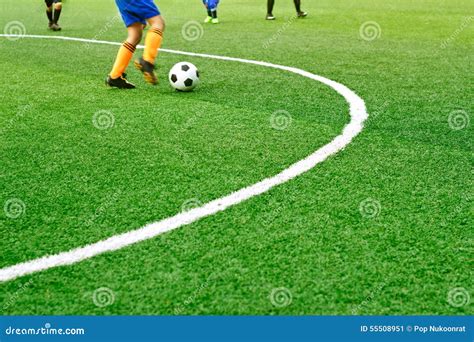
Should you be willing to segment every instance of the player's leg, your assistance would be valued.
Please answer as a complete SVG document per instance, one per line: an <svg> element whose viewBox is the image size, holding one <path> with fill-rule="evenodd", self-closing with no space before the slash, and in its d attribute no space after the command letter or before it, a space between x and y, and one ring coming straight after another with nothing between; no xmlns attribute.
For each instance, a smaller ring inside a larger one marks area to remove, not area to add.
<svg viewBox="0 0 474 342"><path fill-rule="evenodd" d="M143 56L144 60L152 64L154 64L158 54L158 50L161 46L163 38L163 33L165 29L165 23L163 18L160 14L151 18L148 18L147 21L150 27L147 33L145 40L145 48Z"/></svg>
<svg viewBox="0 0 474 342"><path fill-rule="evenodd" d="M106 82L108 86L115 87L125 89L131 89L136 87L133 84L127 81L125 77L125 71L129 64L132 58L136 48L136 46L140 41L142 36L143 28L143 23L137 22L132 24L127 27L128 32L128 36L126 40L119 49L115 62Z"/></svg>
<svg viewBox="0 0 474 342"><path fill-rule="evenodd" d="M301 10L301 0L294 0L295 8L297 13L297 17L299 18L303 18L307 16L307 13Z"/></svg>
<svg viewBox="0 0 474 342"><path fill-rule="evenodd" d="M62 8L62 0L54 0L54 6L53 4L54 9L53 18L53 22L52 29L55 31L60 31L61 29L61 28L58 24L59 19L61 14Z"/></svg>
<svg viewBox="0 0 474 342"><path fill-rule="evenodd" d="M163 38L163 34L165 27L165 23L163 18L160 14L152 17L146 19L146 20L150 26L146 35L145 42L145 49L143 55L144 56L135 62L135 66L142 71L147 82L154 85L157 84L157 78L154 72L155 65L155 61L158 54L158 51L161 46Z"/></svg>
<svg viewBox="0 0 474 342"><path fill-rule="evenodd" d="M45 0L46 8L46 14L49 21L48 26L49 29L52 29L53 21L53 0Z"/></svg>
<svg viewBox="0 0 474 342"><path fill-rule="evenodd" d="M208 0L203 0L203 3L205 7L207 12L207 16L204 21L204 23L210 23L212 20L212 13L210 9L209 8L208 4Z"/></svg>
<svg viewBox="0 0 474 342"><path fill-rule="evenodd" d="M211 22L213 17L212 18L212 13L208 8L207 10L207 16L204 21L204 23L209 23Z"/></svg>
<svg viewBox="0 0 474 342"><path fill-rule="evenodd" d="M212 18L211 22L214 24L218 24L219 22L219 20L217 16L217 9L219 2L219 0L209 0L208 3L208 7L211 12L211 16Z"/></svg>
<svg viewBox="0 0 474 342"><path fill-rule="evenodd" d="M267 12L266 19L269 20L275 20L275 17L273 15L273 10L275 1L273 0L267 0Z"/></svg>

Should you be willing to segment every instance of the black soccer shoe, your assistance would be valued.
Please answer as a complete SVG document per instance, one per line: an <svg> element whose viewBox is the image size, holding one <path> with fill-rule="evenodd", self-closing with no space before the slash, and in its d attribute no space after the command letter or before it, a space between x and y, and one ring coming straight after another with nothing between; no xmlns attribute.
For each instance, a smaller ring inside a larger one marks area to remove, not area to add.
<svg viewBox="0 0 474 342"><path fill-rule="evenodd" d="M145 61L142 57L134 62L135 66L138 70L142 71L143 75L144 75L145 81L153 85L155 85L159 82L156 76L154 71L155 67L152 63Z"/></svg>
<svg viewBox="0 0 474 342"><path fill-rule="evenodd" d="M52 29L50 30L56 31L60 31L62 30L61 25L60 27L57 23L53 23L50 28Z"/></svg>
<svg viewBox="0 0 474 342"><path fill-rule="evenodd" d="M305 18L308 14L307 12L301 11L303 12L298 12L297 15L298 18Z"/></svg>
<svg viewBox="0 0 474 342"><path fill-rule="evenodd" d="M107 86L115 88L124 89L132 89L136 88L134 84L130 83L126 78L126 74L121 75L123 76L113 79L110 76L110 74L107 78L105 82Z"/></svg>

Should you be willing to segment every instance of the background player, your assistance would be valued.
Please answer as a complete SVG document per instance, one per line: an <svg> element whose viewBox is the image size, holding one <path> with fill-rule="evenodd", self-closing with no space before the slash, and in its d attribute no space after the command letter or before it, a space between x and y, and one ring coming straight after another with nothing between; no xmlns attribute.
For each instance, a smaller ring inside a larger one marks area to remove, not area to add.
<svg viewBox="0 0 474 342"><path fill-rule="evenodd" d="M275 20L275 18L273 15L273 9L275 0L268 0L267 3L267 14L266 19L269 20ZM303 18L307 16L307 13L301 10L301 0L294 0L295 7L297 12L297 17L299 18Z"/></svg>
<svg viewBox="0 0 474 342"><path fill-rule="evenodd" d="M145 42L145 49L142 57L135 61L135 65L143 74L146 81L153 85L157 84L157 78L154 72L155 64L155 60L158 54L158 50L161 46L165 24L158 8L152 0L115 0L128 31L128 35L127 39L120 48L117 55L116 60L106 82L108 86L124 89L131 89L136 87L132 83L128 82L124 73L130 62L137 45L141 40L144 29L147 23L151 26L146 35Z"/></svg>
<svg viewBox="0 0 474 342"><path fill-rule="evenodd" d="M214 24L218 24L219 20L217 16L217 9L219 2L219 0L203 0L203 2L207 10L208 15L204 21L206 23L212 22Z"/></svg>
<svg viewBox="0 0 474 342"><path fill-rule="evenodd" d="M54 31L59 31L62 29L61 28L58 24L58 20L59 20L62 8L62 0L45 0L46 8L47 6L46 13L49 21L48 26L48 28Z"/></svg>

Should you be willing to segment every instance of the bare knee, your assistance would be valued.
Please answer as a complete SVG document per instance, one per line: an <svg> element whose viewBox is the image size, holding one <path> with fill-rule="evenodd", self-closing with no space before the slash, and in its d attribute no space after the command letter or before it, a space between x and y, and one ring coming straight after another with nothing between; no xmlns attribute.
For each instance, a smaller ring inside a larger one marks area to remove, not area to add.
<svg viewBox="0 0 474 342"><path fill-rule="evenodd" d="M148 20L148 22L153 29L158 29L164 32L165 28L165 22L162 16L157 16Z"/></svg>
<svg viewBox="0 0 474 342"><path fill-rule="evenodd" d="M128 28L128 36L127 41L131 44L135 46L141 41L143 29L141 24L137 23L138 24L134 24Z"/></svg>
<svg viewBox="0 0 474 342"><path fill-rule="evenodd" d="M55 3L54 5L54 9L57 10L61 10L62 8L62 4L60 3Z"/></svg>
<svg viewBox="0 0 474 342"><path fill-rule="evenodd" d="M160 19L158 23L156 28L160 29L163 33L164 32L166 25L164 19L160 17Z"/></svg>
<svg viewBox="0 0 474 342"><path fill-rule="evenodd" d="M129 34L127 40L130 43L135 46L139 44L142 38L142 35L140 34Z"/></svg>

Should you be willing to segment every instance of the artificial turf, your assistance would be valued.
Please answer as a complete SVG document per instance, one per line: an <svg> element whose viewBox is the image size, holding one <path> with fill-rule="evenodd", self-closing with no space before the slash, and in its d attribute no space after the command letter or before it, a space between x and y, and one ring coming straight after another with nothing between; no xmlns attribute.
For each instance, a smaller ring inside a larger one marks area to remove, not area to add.
<svg viewBox="0 0 474 342"><path fill-rule="evenodd" d="M449 115L456 110L469 120L472 112L473 8L471 1L320 1L303 3L310 17L294 21L291 1L276 3L276 22L264 21L264 1L238 0L223 2L219 10L221 25L205 26L202 38L186 41L181 28L191 21L204 19L205 13L199 1L163 0L158 3L167 22L164 48L260 60L304 69L347 85L365 100L370 116L362 133L343 151L302 176L228 210L150 240L67 267L56 268L0 284L0 296L4 314L472 314L472 305L454 306L446 299L455 287L472 293L472 123L456 131L450 126ZM330 88L301 76L258 66L162 53L157 62L160 86L148 86L131 67L128 76L139 88L129 92L107 89L103 84L118 47L53 40L22 39L10 40L0 37L0 146L1 150L0 205L15 197L25 204L26 211L15 220L0 212L1 249L0 268L88 244L176 214L188 203L205 203L268 177L310 154L339 134L349 119L347 103ZM14 21L22 22L27 34L60 35L120 42L126 35L113 1L65 1L60 33L47 32L43 4L8 0L0 4L0 29ZM202 85L191 94L175 93L167 83L167 70L183 59L196 64L202 73ZM368 42L359 35L362 23L375 21L382 31L378 38ZM287 111L293 120L284 131L272 128L271 117L276 111ZM105 287L113 292L114 304L99 307L92 299L95 290ZM91 121L97 112L114 116L113 128L98 130ZM292 300L277 306L271 292L284 287ZM361 212L360 207L368 199L377 206L376 216Z"/></svg>

